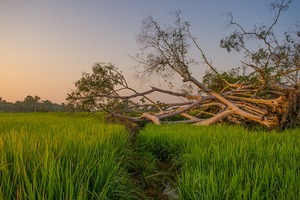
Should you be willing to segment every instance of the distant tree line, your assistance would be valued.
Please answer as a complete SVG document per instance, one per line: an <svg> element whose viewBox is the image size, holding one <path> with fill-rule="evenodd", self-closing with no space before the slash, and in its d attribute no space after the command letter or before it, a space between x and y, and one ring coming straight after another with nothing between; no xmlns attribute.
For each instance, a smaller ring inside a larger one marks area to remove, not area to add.
<svg viewBox="0 0 300 200"><path fill-rule="evenodd" d="M69 104L62 103L60 104L51 102L50 100L43 100L38 96L34 96L28 95L28 96L23 99L25 100L19 100L14 103L13 102L9 102L5 100L0 97L0 112L65 112L80 111L84 111L80 108L78 108L73 105Z"/></svg>

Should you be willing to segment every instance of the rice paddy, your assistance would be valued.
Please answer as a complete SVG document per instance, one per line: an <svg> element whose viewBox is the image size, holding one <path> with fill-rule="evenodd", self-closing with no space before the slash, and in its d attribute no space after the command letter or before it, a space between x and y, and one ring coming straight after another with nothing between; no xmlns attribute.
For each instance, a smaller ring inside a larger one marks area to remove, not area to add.
<svg viewBox="0 0 300 200"><path fill-rule="evenodd" d="M160 159L174 160L181 165L177 186L180 199L300 199L300 129L291 130L283 133L267 132L254 132L248 131L241 127L219 126L202 127L183 125L166 125L164 126L149 126L141 132L137 141L141 147L150 151Z"/></svg>
<svg viewBox="0 0 300 200"><path fill-rule="evenodd" d="M28 199L32 200L37 199L134 199L134 190L128 180L128 174L123 164L128 143L128 136L123 126L103 124L95 118L84 115L64 116L57 114L0 114L0 199L6 200L13 199Z"/></svg>
<svg viewBox="0 0 300 200"><path fill-rule="evenodd" d="M92 116L86 114L32 113L30 114L0 114L0 199L6 200L13 199L134 199L154 199L142 193L143 184L136 184L132 177L138 169L148 182L153 176L159 178L161 173L155 171L159 162L168 162L177 170L175 182L171 186L167 184L162 190L171 187L166 193L172 191L172 195L165 195L165 199L249 199L300 199L300 128L281 133L257 131L249 131L239 126L215 126L203 127L187 125L147 125L138 135L133 145L131 144L128 132L123 126L114 124L106 124L100 114Z"/></svg>

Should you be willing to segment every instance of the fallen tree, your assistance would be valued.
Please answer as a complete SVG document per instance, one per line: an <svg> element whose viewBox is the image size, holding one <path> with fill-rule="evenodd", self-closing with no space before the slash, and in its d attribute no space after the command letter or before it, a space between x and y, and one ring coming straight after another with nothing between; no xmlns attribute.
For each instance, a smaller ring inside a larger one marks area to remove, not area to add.
<svg viewBox="0 0 300 200"><path fill-rule="evenodd" d="M245 124L254 123L263 125L271 129L277 128L284 129L294 125L300 120L300 83L299 79L300 61L299 26L296 25L296 31L285 31L281 43L273 31L281 14L288 9L291 1L282 0L281 2L272 4L275 14L274 19L270 26L262 25L250 31L245 30L241 25L235 22L231 14L229 24L235 28L234 32L221 40L220 46L228 51L244 52L245 58L242 62L242 68L235 68L227 72L222 73L209 62L204 52L190 32L190 26L188 22L182 22L179 11L174 12L175 22L173 26L163 27L150 16L143 21L141 33L136 37L142 51L133 57L139 64L138 77L147 78L154 76L161 76L170 86L169 90L153 87L146 91L140 92L129 86L125 78L113 64L96 63L93 67L93 74L85 73L75 84L76 89L69 94L67 100L73 104L80 105L86 109L95 110L103 110L115 117L136 121L151 121L156 124L167 123L191 123L199 125L209 125L219 122L227 122ZM198 51L204 64L209 68L202 81L196 80L191 71L191 67L199 64L196 60L189 57L189 50L193 45ZM175 103L162 102L151 99L151 93L158 93L170 95L181 99ZM171 89L176 76L180 77L186 89L178 92ZM253 43L257 44L258 48L253 48Z"/></svg>

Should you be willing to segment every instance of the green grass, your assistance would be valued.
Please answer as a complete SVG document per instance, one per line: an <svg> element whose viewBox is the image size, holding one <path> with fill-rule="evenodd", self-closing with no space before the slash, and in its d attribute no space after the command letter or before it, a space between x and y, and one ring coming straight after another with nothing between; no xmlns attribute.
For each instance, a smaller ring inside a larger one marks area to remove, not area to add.
<svg viewBox="0 0 300 200"><path fill-rule="evenodd" d="M180 169L177 180L177 192L182 199L299 199L300 195L300 128L281 133L256 131L249 131L237 126L211 126L207 127L184 125L147 125L138 136L134 145L131 144L124 126L105 124L102 115L89 115L85 113L76 114L42 113L26 114L0 114L0 200L19 199L79 199L145 199L138 188L132 183L138 183L142 188L151 185L154 177L156 182L161 175L156 166L159 160L173 162L176 169ZM139 175L141 180L132 180L131 175Z"/></svg>
<svg viewBox="0 0 300 200"><path fill-rule="evenodd" d="M157 156L161 160L170 160L179 164L181 168L177 185L180 199L295 199L300 198L300 129L297 129L280 133L252 132L239 127L218 126L204 127L185 125L170 125L156 126L150 125L145 128L138 137L137 144L142 148L149 151Z"/></svg>
<svg viewBox="0 0 300 200"><path fill-rule="evenodd" d="M129 181L129 176L125 168L126 159L126 152L128 148L128 136L124 127L117 125L111 125L100 123L100 119L96 117L89 117L85 114L68 115L56 114L43 114L0 114L0 199L6 200L11 199L28 199L32 200L37 199L134 199L136 190Z"/></svg>

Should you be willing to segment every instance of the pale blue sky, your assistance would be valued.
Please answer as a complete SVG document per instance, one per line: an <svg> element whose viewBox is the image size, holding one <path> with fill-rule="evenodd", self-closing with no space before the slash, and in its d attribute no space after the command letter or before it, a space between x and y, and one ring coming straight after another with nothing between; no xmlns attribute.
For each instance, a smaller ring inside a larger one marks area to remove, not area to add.
<svg viewBox="0 0 300 200"><path fill-rule="evenodd" d="M270 12L270 0L184 0L80 0L52 0L47 1L27 0L0 0L0 97L8 101L21 100L28 95L37 95L44 99L59 103L64 102L67 93L73 88L74 82L81 77L82 72L90 72L92 65L97 62L111 62L124 72L131 85L138 89L144 89L148 87L141 88L139 82L133 79L134 73L133 66L137 65L128 55L138 54L138 47L135 41L135 37L140 31L142 20L150 14L162 24L172 23L173 19L167 13L173 10L181 9L183 19L191 23L192 33L197 37L197 41L206 53L208 58L217 68L225 70L238 65L240 58L234 54L229 55L223 50L219 48L219 40L231 31L226 26L226 13L232 12L238 22L250 28L255 24L270 23L274 14ZM300 0L295 0L288 12L284 13L278 25L278 30L285 30L287 24L293 24L300 19ZM203 75L206 66L199 66L199 77Z"/></svg>

